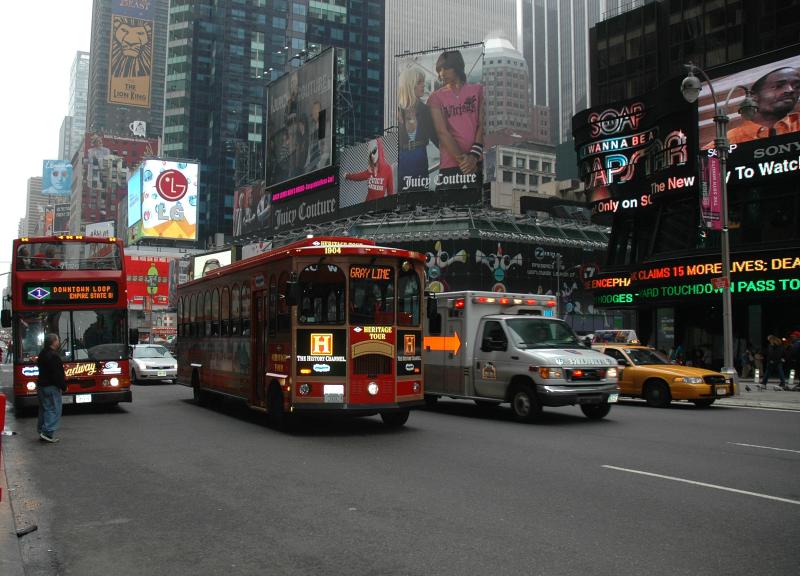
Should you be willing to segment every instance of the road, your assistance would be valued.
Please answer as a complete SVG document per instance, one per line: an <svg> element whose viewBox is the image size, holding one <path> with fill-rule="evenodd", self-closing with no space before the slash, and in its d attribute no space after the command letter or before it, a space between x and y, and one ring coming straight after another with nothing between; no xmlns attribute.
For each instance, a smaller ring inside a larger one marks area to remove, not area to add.
<svg viewBox="0 0 800 576"><path fill-rule="evenodd" d="M5 438L6 468L18 527L37 524L38 530L20 538L27 575L216 575L220 574L327 575L684 575L795 575L800 557L800 413L725 407L699 410L689 405L660 410L633 403L616 406L605 421L585 420L577 408L549 409L538 424L516 424L507 408L481 412L468 402L442 401L435 411L416 410L403 430L386 430L377 417L348 420L304 420L301 430L288 436L265 427L259 414L229 402L211 410L194 405L189 388L170 385L136 386L133 403L116 410L66 406L58 445L37 442L34 418L10 419L6 426L19 433Z"/></svg>

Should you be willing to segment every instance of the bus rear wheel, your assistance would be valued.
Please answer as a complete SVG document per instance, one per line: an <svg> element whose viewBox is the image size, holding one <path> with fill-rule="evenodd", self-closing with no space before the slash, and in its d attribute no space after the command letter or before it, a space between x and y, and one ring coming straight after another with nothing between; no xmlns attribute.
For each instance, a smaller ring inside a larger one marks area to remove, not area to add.
<svg viewBox="0 0 800 576"><path fill-rule="evenodd" d="M383 422L387 427L394 428L402 427L407 421L409 417L409 410L405 410L386 412L381 412L380 415Z"/></svg>

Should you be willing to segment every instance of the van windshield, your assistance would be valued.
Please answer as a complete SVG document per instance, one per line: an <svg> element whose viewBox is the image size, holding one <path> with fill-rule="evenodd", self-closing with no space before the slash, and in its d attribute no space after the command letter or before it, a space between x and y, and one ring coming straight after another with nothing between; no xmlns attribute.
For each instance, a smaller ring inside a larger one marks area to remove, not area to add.
<svg viewBox="0 0 800 576"><path fill-rule="evenodd" d="M515 344L519 348L581 348L585 347L567 324L562 321L531 317L512 319L506 321Z"/></svg>

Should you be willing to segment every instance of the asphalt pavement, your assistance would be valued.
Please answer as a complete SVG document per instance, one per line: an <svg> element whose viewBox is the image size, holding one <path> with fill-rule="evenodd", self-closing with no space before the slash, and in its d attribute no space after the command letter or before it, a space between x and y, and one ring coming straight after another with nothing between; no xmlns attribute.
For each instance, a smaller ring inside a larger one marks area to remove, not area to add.
<svg viewBox="0 0 800 576"><path fill-rule="evenodd" d="M4 576L25 576L20 546L22 535L18 536L18 530L30 529L30 526L17 526L13 506L13 487L10 493L5 467L7 463L3 457L2 440L15 432L7 429L0 436L0 573ZM777 382L771 381L766 390L759 389L751 380L741 381L741 394L732 397L718 400L717 407L743 407L767 409L800 411L800 391L785 391L777 387ZM0 386L0 393L4 392L9 395L11 390ZM13 411L10 400L6 405L6 412ZM1 371L6 372L4 365Z"/></svg>

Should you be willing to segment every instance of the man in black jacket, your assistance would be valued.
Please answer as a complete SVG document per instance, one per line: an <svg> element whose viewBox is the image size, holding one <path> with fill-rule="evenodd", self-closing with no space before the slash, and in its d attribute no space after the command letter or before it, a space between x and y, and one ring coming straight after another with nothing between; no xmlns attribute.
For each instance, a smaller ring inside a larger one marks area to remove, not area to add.
<svg viewBox="0 0 800 576"><path fill-rule="evenodd" d="M58 334L50 333L45 336L44 346L37 359L38 373L37 393L39 402L39 407L37 428L41 440L49 442L58 442L54 435L59 425L62 409L62 393L67 388L63 363L59 354L60 340Z"/></svg>

